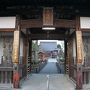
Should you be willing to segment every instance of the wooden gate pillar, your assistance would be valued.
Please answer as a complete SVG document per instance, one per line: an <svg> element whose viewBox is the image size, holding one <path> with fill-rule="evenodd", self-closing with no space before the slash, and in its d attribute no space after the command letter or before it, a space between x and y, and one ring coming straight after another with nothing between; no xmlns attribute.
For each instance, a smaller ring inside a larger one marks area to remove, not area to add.
<svg viewBox="0 0 90 90"><path fill-rule="evenodd" d="M65 65L65 67L64 71L65 69L65 73L67 73L67 41L65 39L64 44L65 50L64 51L65 63L64 67Z"/></svg>
<svg viewBox="0 0 90 90"><path fill-rule="evenodd" d="M72 66L71 68L72 60L72 55L73 51L72 53L73 49L72 45L73 43L72 42L72 38L68 40L68 53L67 51L68 55L67 53L68 58L68 62L69 72L69 77L72 77Z"/></svg>
<svg viewBox="0 0 90 90"><path fill-rule="evenodd" d="M24 76L27 76L27 62L28 56L27 58L28 54L28 34L26 32L26 37L23 38L23 60L24 70L23 74L24 72Z"/></svg>
<svg viewBox="0 0 90 90"><path fill-rule="evenodd" d="M32 40L30 40L29 43L29 54L30 66L30 72L32 68Z"/></svg>
<svg viewBox="0 0 90 90"><path fill-rule="evenodd" d="M83 49L82 45L83 47L82 42L82 31L80 30L80 26L79 21L80 23L79 16L76 20L76 57L77 61L75 62L77 62L77 66L76 79L76 90L82 90L83 85L82 78L82 62L83 58L82 53Z"/></svg>
<svg viewBox="0 0 90 90"><path fill-rule="evenodd" d="M18 21L16 21L16 30L14 31L14 35L13 48L12 58L13 60L12 59L13 65L13 87L15 88L19 88L20 86L20 80L19 67L19 53L20 49L19 51L20 47L20 27Z"/></svg>
<svg viewBox="0 0 90 90"><path fill-rule="evenodd" d="M66 74L69 74L69 55L68 48L69 48L67 43L67 49L66 53L67 51L66 62Z"/></svg>

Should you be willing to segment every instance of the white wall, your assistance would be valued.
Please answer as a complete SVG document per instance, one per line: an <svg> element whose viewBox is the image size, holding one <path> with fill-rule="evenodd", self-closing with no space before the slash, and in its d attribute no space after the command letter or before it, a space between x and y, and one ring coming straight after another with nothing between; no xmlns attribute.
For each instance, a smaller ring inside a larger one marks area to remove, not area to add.
<svg viewBox="0 0 90 90"><path fill-rule="evenodd" d="M1 65L1 61L3 54L3 49L4 37L5 39L5 43L7 46L8 48L10 42L11 44L13 40L13 37L10 37L6 36L8 37L4 36L6 37L0 36L0 63ZM9 55L8 52L9 54L9 50L8 49L6 53L8 54L6 55ZM11 49L12 51L12 47L11 45ZM13 45L13 44L12 43L12 45Z"/></svg>
<svg viewBox="0 0 90 90"><path fill-rule="evenodd" d="M80 25L81 29L90 29L90 17L80 17Z"/></svg>
<svg viewBox="0 0 90 90"><path fill-rule="evenodd" d="M1 63L1 58L3 55L3 38L0 37L0 65ZM21 37L20 42L20 56L23 56L23 39ZM7 40L12 41L13 41L13 37L8 37Z"/></svg>
<svg viewBox="0 0 90 90"><path fill-rule="evenodd" d="M17 17L0 17L0 28L15 28L16 18Z"/></svg>

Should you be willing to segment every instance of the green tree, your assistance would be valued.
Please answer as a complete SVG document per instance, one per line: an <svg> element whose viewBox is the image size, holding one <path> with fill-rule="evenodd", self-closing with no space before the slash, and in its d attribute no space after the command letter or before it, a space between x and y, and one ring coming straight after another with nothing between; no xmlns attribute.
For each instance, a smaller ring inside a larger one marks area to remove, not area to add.
<svg viewBox="0 0 90 90"><path fill-rule="evenodd" d="M59 43L57 46L58 49L61 49L61 45Z"/></svg>
<svg viewBox="0 0 90 90"><path fill-rule="evenodd" d="M57 47L59 50L58 56L60 60L63 60L64 58L64 53L62 48L60 44L58 44Z"/></svg>
<svg viewBox="0 0 90 90"><path fill-rule="evenodd" d="M37 43L38 42L32 42L32 51L38 51L39 47Z"/></svg>

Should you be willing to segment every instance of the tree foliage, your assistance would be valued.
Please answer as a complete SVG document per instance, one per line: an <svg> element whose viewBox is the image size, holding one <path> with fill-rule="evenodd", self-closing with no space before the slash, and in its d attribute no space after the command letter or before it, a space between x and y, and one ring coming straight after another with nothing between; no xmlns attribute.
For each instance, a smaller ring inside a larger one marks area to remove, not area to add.
<svg viewBox="0 0 90 90"><path fill-rule="evenodd" d="M59 44L58 43L57 48L61 49L61 45Z"/></svg>
<svg viewBox="0 0 90 90"><path fill-rule="evenodd" d="M63 59L64 59L64 52L60 44L58 44L57 47L59 49L59 53L58 56L60 60Z"/></svg>
<svg viewBox="0 0 90 90"><path fill-rule="evenodd" d="M39 47L37 43L36 42L32 42L32 51L38 51Z"/></svg>

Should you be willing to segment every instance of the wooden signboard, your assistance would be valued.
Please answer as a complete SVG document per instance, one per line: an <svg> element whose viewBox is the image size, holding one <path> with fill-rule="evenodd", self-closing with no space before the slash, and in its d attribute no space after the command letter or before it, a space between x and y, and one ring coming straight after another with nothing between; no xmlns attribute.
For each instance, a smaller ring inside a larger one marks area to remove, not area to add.
<svg viewBox="0 0 90 90"><path fill-rule="evenodd" d="M80 63L82 63L83 56L82 55L82 50L83 52L82 48L83 50L82 41L82 32L80 31L76 31L76 35L77 47L77 61L78 65Z"/></svg>
<svg viewBox="0 0 90 90"><path fill-rule="evenodd" d="M53 8L47 7L43 9L43 25L46 26L52 26L53 24Z"/></svg>
<svg viewBox="0 0 90 90"><path fill-rule="evenodd" d="M19 36L20 38L19 33L21 32L17 31L14 31L14 36L13 49L13 58L12 56L13 60L13 63L18 63L19 62L18 58L19 60L19 43L20 45L19 41L20 42L19 38L20 40Z"/></svg>

